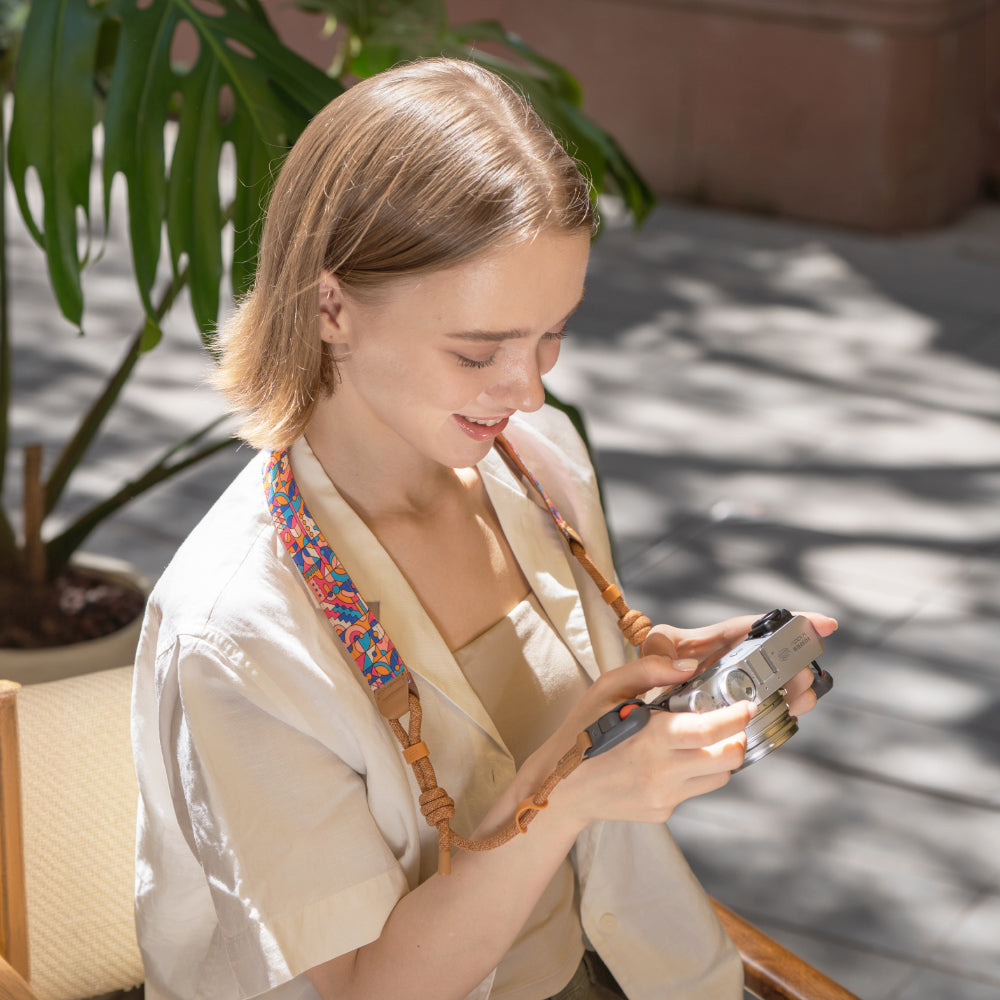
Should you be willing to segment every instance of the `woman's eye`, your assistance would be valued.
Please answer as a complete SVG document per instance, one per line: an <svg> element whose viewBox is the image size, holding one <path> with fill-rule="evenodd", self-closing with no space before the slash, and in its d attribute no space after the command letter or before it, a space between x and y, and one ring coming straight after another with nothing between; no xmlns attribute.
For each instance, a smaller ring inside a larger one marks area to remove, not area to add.
<svg viewBox="0 0 1000 1000"><path fill-rule="evenodd" d="M468 368L481 369L488 367L493 364L496 356L495 352L485 359L475 359L457 355L460 366Z"/></svg>

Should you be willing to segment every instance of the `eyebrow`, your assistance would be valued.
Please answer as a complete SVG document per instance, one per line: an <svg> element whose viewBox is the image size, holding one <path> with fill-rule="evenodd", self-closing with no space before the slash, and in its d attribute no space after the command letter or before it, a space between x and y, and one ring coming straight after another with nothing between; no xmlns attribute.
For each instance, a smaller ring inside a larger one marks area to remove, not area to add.
<svg viewBox="0 0 1000 1000"><path fill-rule="evenodd" d="M529 335L528 331L516 329L498 331L480 330L461 331L448 334L449 338L467 342L490 343L498 343L509 340L523 338ZM583 302L584 294L565 317L556 324L557 326L566 323Z"/></svg>

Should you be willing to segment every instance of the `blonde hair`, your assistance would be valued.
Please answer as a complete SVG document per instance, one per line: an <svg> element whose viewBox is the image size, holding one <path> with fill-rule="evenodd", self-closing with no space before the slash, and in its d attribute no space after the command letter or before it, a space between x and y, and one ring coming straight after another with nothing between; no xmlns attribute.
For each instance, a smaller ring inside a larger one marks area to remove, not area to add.
<svg viewBox="0 0 1000 1000"><path fill-rule="evenodd" d="M346 293L371 302L394 277L449 268L484 253L527 240L543 232L594 232L596 223L588 181L524 98L496 75L467 61L433 59L406 64L359 83L328 104L308 125L283 164L267 213L254 288L220 331L221 358L216 380L235 410L245 414L240 434L255 447L283 448L303 433L317 401L337 387L337 365L320 337L318 288L323 269L335 275Z"/></svg>

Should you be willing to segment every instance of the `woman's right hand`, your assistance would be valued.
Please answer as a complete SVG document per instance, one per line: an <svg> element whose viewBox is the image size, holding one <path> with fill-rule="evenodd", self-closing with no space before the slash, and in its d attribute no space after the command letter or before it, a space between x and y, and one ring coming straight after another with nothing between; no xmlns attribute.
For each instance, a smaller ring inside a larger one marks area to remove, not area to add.
<svg viewBox="0 0 1000 1000"><path fill-rule="evenodd" d="M553 807L575 811L582 826L596 819L623 820L655 823L667 821L680 801L721 788L742 763L746 747L745 729L755 710L753 703L745 702L703 714L652 712L646 726L617 746L584 762L553 791ZM676 684L689 678L698 664L694 661L675 661L660 655L649 655L602 675L571 711L561 727L524 766L548 768L571 746L580 732L606 712L629 699L643 697L653 689Z"/></svg>

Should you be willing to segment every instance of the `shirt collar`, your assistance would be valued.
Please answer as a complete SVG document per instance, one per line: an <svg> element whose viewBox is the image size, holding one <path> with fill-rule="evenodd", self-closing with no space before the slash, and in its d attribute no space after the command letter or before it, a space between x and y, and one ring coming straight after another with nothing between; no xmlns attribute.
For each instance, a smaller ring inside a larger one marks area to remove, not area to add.
<svg viewBox="0 0 1000 1000"><path fill-rule="evenodd" d="M373 533L332 484L305 438L297 440L290 450L291 466L299 489L314 520L398 650L419 685L430 683L494 741L503 748L503 739L455 659L400 570ZM554 627L591 677L599 675L582 606L565 545L547 510L538 503L495 451L491 451L477 467L516 559Z"/></svg>

